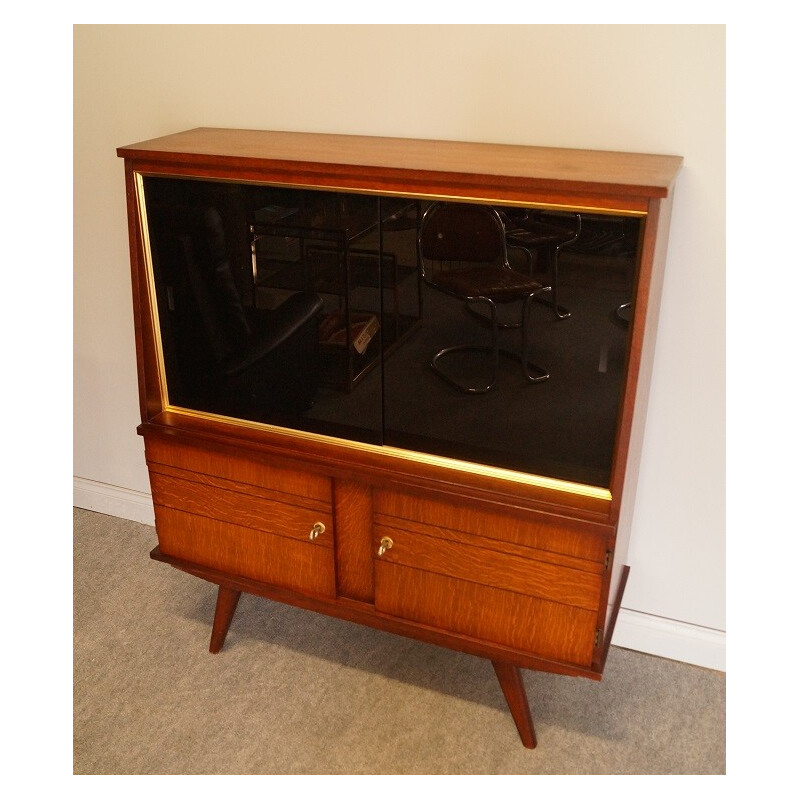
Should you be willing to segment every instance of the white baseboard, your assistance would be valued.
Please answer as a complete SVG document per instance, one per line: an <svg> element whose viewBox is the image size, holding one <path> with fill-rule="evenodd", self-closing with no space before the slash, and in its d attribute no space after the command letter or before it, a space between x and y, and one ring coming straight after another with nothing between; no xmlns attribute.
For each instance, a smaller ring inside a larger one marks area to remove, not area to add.
<svg viewBox="0 0 800 800"><path fill-rule="evenodd" d="M622 608L619 614L612 643L617 646L725 672L725 633L679 621L670 620L633 610ZM151 495L91 480L74 477L74 506L150 525L154 525L154 513Z"/></svg>
<svg viewBox="0 0 800 800"><path fill-rule="evenodd" d="M73 504L77 507L154 526L154 513L152 499L150 493L140 492L74 476L73 491Z"/></svg>
<svg viewBox="0 0 800 800"><path fill-rule="evenodd" d="M724 672L726 668L726 637L725 632L623 608L621 607L612 640L613 645Z"/></svg>

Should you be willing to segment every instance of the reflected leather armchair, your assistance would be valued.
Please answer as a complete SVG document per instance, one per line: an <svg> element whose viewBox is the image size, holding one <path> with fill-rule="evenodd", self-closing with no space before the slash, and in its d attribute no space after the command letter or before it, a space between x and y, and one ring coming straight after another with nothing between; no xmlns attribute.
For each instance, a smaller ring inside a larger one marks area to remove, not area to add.
<svg viewBox="0 0 800 800"><path fill-rule="evenodd" d="M508 262L504 226L498 212L489 206L442 202L429 205L423 216L418 237L419 259L424 282L432 288L466 302L471 310L482 303L489 309L489 317L476 313L479 318L489 320L491 327L491 345L460 344L439 350L432 359L431 366L441 378L462 392L475 394L489 392L496 384L499 371L499 355L508 355L519 359L526 379L533 384L545 381L549 376L546 370L529 363L531 303L549 289L530 277L512 270ZM442 368L441 361L451 354L466 351L484 352L491 355L492 371L490 380L486 385L468 386L455 379ZM519 354L499 349L498 304L521 303L521 318L515 326L521 328L521 345Z"/></svg>
<svg viewBox="0 0 800 800"><path fill-rule="evenodd" d="M526 255L529 271L532 275L535 252L537 265L541 259L547 269L552 290L547 300L558 319L564 319L571 316L571 312L559 304L558 292L559 288L559 256L561 248L575 242L581 234L582 221L580 213L567 217L550 215L545 216L535 210L512 208L497 209L505 227L508 248L521 249Z"/></svg>
<svg viewBox="0 0 800 800"><path fill-rule="evenodd" d="M170 348L176 353L169 390L172 403L202 408L209 405L218 413L256 418L268 411L304 412L312 405L318 386L318 320L324 304L317 294L296 291L273 310L254 309L242 302L228 254L223 218L215 207L199 208L172 208L170 215L156 215L169 221L157 234L155 252L169 296L159 310L169 321Z"/></svg>

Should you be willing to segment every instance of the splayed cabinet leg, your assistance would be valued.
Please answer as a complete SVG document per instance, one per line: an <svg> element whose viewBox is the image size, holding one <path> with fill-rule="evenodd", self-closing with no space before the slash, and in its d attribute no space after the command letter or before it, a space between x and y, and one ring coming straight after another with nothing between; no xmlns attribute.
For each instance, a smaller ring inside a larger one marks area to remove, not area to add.
<svg viewBox="0 0 800 800"><path fill-rule="evenodd" d="M535 748L537 744L530 708L519 667L503 662L491 661L524 746L531 749Z"/></svg>
<svg viewBox="0 0 800 800"><path fill-rule="evenodd" d="M218 653L222 648L240 597L241 592L220 585L216 605L209 650L213 653Z"/></svg>

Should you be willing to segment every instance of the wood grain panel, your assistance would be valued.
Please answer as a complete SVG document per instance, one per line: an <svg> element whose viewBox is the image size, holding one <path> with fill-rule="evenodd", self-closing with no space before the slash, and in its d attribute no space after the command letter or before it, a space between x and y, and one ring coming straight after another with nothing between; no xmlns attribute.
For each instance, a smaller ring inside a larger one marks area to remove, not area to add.
<svg viewBox="0 0 800 800"><path fill-rule="evenodd" d="M381 557L382 561L400 564L449 576L472 582L596 611L599 606L602 580L599 575L558 566L495 551L466 545L443 538L427 536L378 525L375 530L376 546L382 536L393 538L393 546Z"/></svg>
<svg viewBox="0 0 800 800"><path fill-rule="evenodd" d="M147 464L151 474L156 473L160 475L191 481L201 485L229 491L238 492L268 500L284 503L313 510L325 515L331 515L331 505L322 500L290 494L259 485L241 483L212 475L189 471L152 461Z"/></svg>
<svg viewBox="0 0 800 800"><path fill-rule="evenodd" d="M331 480L323 475L277 466L259 458L253 453L239 454L232 451L228 453L182 443L172 442L162 437L146 436L145 440L147 461L153 462L253 485L266 487L302 498L311 498L331 504Z"/></svg>
<svg viewBox="0 0 800 800"><path fill-rule="evenodd" d="M374 514L374 524L405 531L414 532L429 536L437 537L471 546L518 556L524 559L533 559L542 562L598 574L602 574L605 570L604 563L592 560L565 555L554 551L540 549L503 540L438 526L429 525L413 520L404 519L381 514Z"/></svg>
<svg viewBox="0 0 800 800"><path fill-rule="evenodd" d="M155 509L156 527L160 548L167 555L234 575L303 592L331 597L335 595L333 552L330 548L316 547L309 541L294 540L262 531L180 511L156 504Z"/></svg>
<svg viewBox="0 0 800 800"><path fill-rule="evenodd" d="M582 609L476 584L379 560L375 564L375 603L378 610L403 618L523 650L537 656L587 666L591 663L595 631L596 613Z"/></svg>
<svg viewBox="0 0 800 800"><path fill-rule="evenodd" d="M447 530L457 530L598 562L604 562L608 539L613 533L612 527L533 512L503 513L498 509L484 510L477 506L450 503L436 499L392 491L375 490L373 500L375 513L420 522Z"/></svg>
<svg viewBox="0 0 800 800"><path fill-rule="evenodd" d="M334 512L336 521L335 540L337 576L337 587L339 594L358 600L369 602L373 600L372 539L372 497L371 486L357 482L336 480L334 484Z"/></svg>
<svg viewBox="0 0 800 800"><path fill-rule="evenodd" d="M333 548L333 519L331 515L262 497L244 491L233 491L161 474L152 470L150 477L153 500L155 504L194 514L307 542L312 546ZM309 535L316 522L324 523L326 530L312 541Z"/></svg>

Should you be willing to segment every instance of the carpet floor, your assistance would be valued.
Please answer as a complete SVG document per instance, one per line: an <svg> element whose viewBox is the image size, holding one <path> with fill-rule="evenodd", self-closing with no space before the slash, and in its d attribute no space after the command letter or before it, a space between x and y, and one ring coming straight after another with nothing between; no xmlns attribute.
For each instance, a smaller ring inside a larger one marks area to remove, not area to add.
<svg viewBox="0 0 800 800"><path fill-rule="evenodd" d="M523 671L539 743L535 750L523 749L489 661L243 594L221 654L207 653L217 587L148 559L156 540L153 527L79 509L74 510L74 773L86 775L348 775L725 774L725 674L612 646L602 682Z"/></svg>

